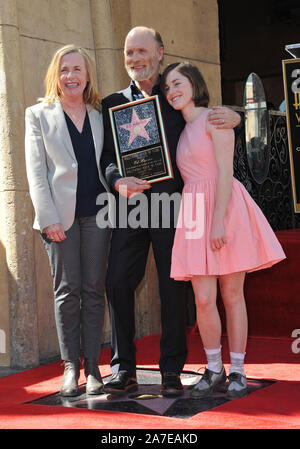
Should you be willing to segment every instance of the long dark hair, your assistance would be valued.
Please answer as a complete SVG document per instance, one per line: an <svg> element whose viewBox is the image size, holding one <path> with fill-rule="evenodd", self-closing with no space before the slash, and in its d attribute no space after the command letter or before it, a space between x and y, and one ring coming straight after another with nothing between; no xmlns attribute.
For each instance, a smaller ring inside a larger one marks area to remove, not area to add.
<svg viewBox="0 0 300 449"><path fill-rule="evenodd" d="M171 71L175 69L184 76L188 78L192 86L193 90L193 100L196 107L207 107L209 103L209 95L208 91L207 86L202 75L197 67L188 62L176 62L178 63L173 63L167 66L162 75L160 84L162 92L166 94L165 90L166 86L166 80L167 76Z"/></svg>

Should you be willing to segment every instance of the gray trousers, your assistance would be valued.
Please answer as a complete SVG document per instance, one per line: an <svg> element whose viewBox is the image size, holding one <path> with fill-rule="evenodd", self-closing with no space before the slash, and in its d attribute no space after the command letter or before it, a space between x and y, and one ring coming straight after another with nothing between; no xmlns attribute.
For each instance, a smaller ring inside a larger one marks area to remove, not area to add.
<svg viewBox="0 0 300 449"><path fill-rule="evenodd" d="M75 218L74 222L71 228L65 232L67 238L61 242L52 242L42 233L42 238L49 257L50 265L53 278L55 309L55 317L61 356L62 360L72 360L77 359L82 355L87 358L98 358L100 351L105 309L105 282L110 235L110 230L97 228L96 216Z"/></svg>

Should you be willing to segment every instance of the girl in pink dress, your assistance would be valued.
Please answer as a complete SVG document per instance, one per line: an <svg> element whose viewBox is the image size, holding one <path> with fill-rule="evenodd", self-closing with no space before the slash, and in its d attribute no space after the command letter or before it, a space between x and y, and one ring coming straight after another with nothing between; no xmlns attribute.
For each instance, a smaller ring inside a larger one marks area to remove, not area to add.
<svg viewBox="0 0 300 449"><path fill-rule="evenodd" d="M227 396L231 399L247 395L247 383L244 371L244 361L247 338L247 314L243 290L245 273L269 267L285 258L284 252L268 222L261 211L242 184L233 175L234 133L233 129L218 129L207 121L209 97L206 85L197 67L187 63L175 63L166 68L162 77L162 88L170 105L182 113L186 123L178 144L177 153L177 163L184 181L181 205L172 254L171 278L191 281L195 295L197 322L207 358L208 366L200 380L191 391L191 397L199 398L211 395L216 386L226 381L226 373L222 362L221 347L221 322L216 303L218 279L226 313L227 329L231 361Z"/></svg>

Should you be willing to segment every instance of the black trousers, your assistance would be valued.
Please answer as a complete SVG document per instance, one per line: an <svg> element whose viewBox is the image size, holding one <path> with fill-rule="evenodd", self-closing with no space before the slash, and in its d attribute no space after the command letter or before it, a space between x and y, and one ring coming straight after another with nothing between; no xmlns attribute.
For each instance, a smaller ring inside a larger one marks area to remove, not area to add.
<svg viewBox="0 0 300 449"><path fill-rule="evenodd" d="M118 228L113 230L106 282L107 295L111 321L111 333L112 351L111 368L114 373L124 371L134 377L136 373L136 348L134 343L135 331L135 313L134 292L144 275L150 243L152 244L158 274L161 303L161 319L162 333L160 345L161 353L159 363L161 373L168 372L181 373L187 357L186 335L185 326L186 322L185 289L185 283L176 281L170 278L171 256L175 229L142 229Z"/></svg>

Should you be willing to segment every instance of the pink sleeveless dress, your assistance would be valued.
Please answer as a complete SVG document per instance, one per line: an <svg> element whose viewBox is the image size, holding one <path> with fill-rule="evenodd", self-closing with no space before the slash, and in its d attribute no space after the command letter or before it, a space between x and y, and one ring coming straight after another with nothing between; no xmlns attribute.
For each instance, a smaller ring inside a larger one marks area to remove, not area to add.
<svg viewBox="0 0 300 449"><path fill-rule="evenodd" d="M215 206L218 169L211 137L206 130L206 121L209 110L205 110L193 123L187 123L181 135L177 149L177 163L184 182L181 205L176 230L172 254L171 277L177 280L188 280L197 275L223 275L243 271L249 272L269 267L285 258L283 250L271 227L260 209L244 187L237 179L233 178L232 192L225 218L225 227L228 243L219 250L212 251L210 241L210 231Z"/></svg>

